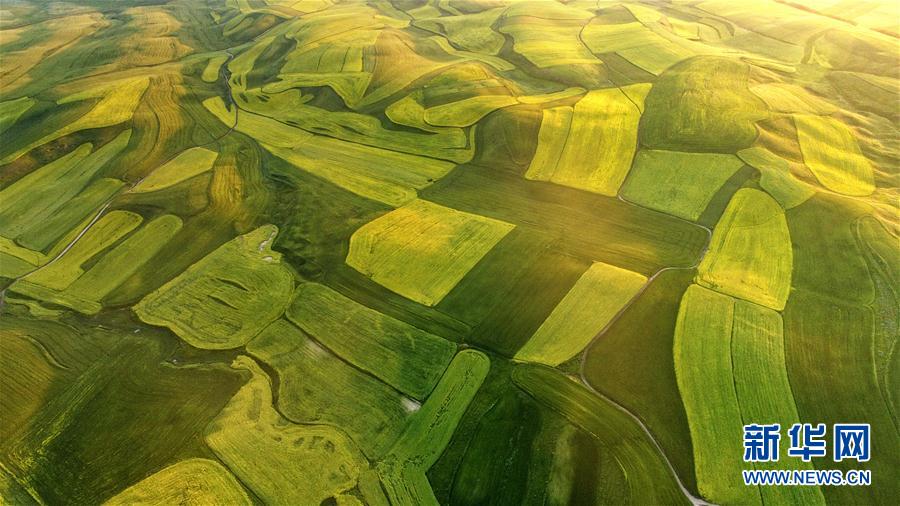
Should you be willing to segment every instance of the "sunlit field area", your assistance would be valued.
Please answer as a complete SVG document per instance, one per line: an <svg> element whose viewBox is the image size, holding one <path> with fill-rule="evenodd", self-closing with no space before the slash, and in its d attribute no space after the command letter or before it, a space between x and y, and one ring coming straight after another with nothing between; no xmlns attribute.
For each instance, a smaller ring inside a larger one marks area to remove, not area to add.
<svg viewBox="0 0 900 506"><path fill-rule="evenodd" d="M869 0L514 1L510 0L2 0L0 18L0 504L19 505L595 505L890 505L900 495L900 6ZM871 470L869 486L780 486L744 484L745 470L838 471ZM832 426L870 424L869 459L833 459ZM788 428L803 423L827 425L827 454L807 460L792 456ZM780 424L779 460L747 461L745 425Z"/></svg>

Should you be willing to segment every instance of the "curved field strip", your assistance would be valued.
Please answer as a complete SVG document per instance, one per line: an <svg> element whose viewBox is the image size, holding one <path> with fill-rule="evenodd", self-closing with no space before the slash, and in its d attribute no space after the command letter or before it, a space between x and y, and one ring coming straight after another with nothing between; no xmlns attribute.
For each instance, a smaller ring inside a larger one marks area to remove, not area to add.
<svg viewBox="0 0 900 506"><path fill-rule="evenodd" d="M490 361L486 355L474 350L463 350L455 356L437 386L422 407L411 417L406 429L389 452L376 466L382 484L392 504L406 506L438 504L425 473L437 460L449 442L466 410L489 372Z"/></svg>
<svg viewBox="0 0 900 506"><path fill-rule="evenodd" d="M110 24L100 12L88 12L52 18L25 28L15 29L11 31L21 45L19 50L4 50L4 69L0 77L0 88L7 92L11 92L32 81L30 71L39 63L52 54L62 52L70 48L85 37L95 33ZM4 32L4 44L8 38Z"/></svg>
<svg viewBox="0 0 900 506"><path fill-rule="evenodd" d="M267 84L261 90L267 93L278 93L294 87L309 87L328 86L350 107L357 107L361 102L369 85L372 75L368 72L341 72L339 73L289 73L279 74L279 82Z"/></svg>
<svg viewBox="0 0 900 506"><path fill-rule="evenodd" d="M98 89L91 89L62 98L57 103L62 104L90 99L100 99L89 112L73 122L13 153L4 158L0 163L8 163L18 158L32 149L77 131L117 125L131 119L140 102L143 95L149 84L149 78L143 77L123 80Z"/></svg>
<svg viewBox="0 0 900 506"><path fill-rule="evenodd" d="M645 101L645 110L640 124L641 141L647 148L697 152L718 152L731 153L750 146L758 136L754 122L766 117L768 113L764 102L750 92L747 84L750 68L746 63L720 57L703 56L684 61L665 71L651 89Z"/></svg>
<svg viewBox="0 0 900 506"><path fill-rule="evenodd" d="M871 307L875 315L881 317L875 320L874 337L874 350L876 375L896 425L900 417L900 344L900 277L900 251L895 247L896 239L875 218L868 217L860 219L855 233L864 251L874 286L874 298Z"/></svg>
<svg viewBox="0 0 900 506"><path fill-rule="evenodd" d="M767 192L786 210L798 206L813 196L817 192L814 188L798 179L792 175L790 164L784 159L776 155L764 147L754 147L737 152L738 157L749 165L759 170L761 174L760 186Z"/></svg>
<svg viewBox="0 0 900 506"><path fill-rule="evenodd" d="M303 129L311 133L378 149L400 152L459 163L468 162L474 154L474 147L470 141L470 137L462 128L444 128L433 130L431 134L426 134L385 128L381 121L371 116L347 111L334 112L305 104L297 89L274 95L249 95L261 100L244 103L241 109L269 117L291 126ZM447 105L437 117L452 115L454 110L453 105ZM477 110L475 121L491 110ZM254 133L251 126L245 130L253 137L259 137L260 133ZM244 126L238 123L238 129L244 132ZM429 158L421 164L434 163ZM470 115L465 111L464 116Z"/></svg>
<svg viewBox="0 0 900 506"><path fill-rule="evenodd" d="M410 95L391 105L396 106L392 114L401 121L391 119L401 124L406 124L437 133L443 127L466 127L474 124L493 111L517 104L538 104L565 99L584 93L585 89L577 87L571 87L560 91L543 94L519 96L515 97L507 95L479 95L427 108L423 107Z"/></svg>
<svg viewBox="0 0 900 506"><path fill-rule="evenodd" d="M786 456L790 443L785 431L794 424L800 422L786 369L782 319L780 314L770 309L737 299L734 303L731 344L732 364L735 389L744 423L779 424L783 434L780 444L780 462L753 464L756 469L813 469L813 465L798 459L791 460ZM760 494L764 504L794 504L825 505L825 500L819 487L759 487ZM740 486L735 478L735 487Z"/></svg>
<svg viewBox="0 0 900 506"><path fill-rule="evenodd" d="M741 160L732 155L708 153L686 153L670 151L641 150L638 154L621 193L622 197L631 202L692 221L698 220L717 192L743 165Z"/></svg>
<svg viewBox="0 0 900 506"><path fill-rule="evenodd" d="M412 412L419 406L416 402L407 398L374 377L345 362L300 329L282 318L272 323L247 345L247 351L276 370L279 381L277 407L285 416L299 423L318 423L336 426L347 432L369 458L381 457L396 440Z"/></svg>
<svg viewBox="0 0 900 506"><path fill-rule="evenodd" d="M66 289L68 293L88 300L100 302L102 299L136 272L160 250L182 228L182 220L175 215L163 215L150 221L111 250Z"/></svg>
<svg viewBox="0 0 900 506"><path fill-rule="evenodd" d="M0 377L0 387L3 391L0 401L4 421L0 430L4 443L10 441L15 434L24 430L31 424L33 419L57 388L54 384L61 378L71 374L51 361L39 342L35 342L31 336L34 330L27 327L22 328L12 322L3 322L1 328L3 337L0 341L0 363L6 372ZM62 337L74 337L64 332L65 327L56 329Z"/></svg>
<svg viewBox="0 0 900 506"><path fill-rule="evenodd" d="M194 147L180 153L173 159L157 168L138 184L129 191L132 193L140 193L156 191L172 186L211 169L218 156L217 152L200 147Z"/></svg>
<svg viewBox="0 0 900 506"><path fill-rule="evenodd" d="M448 208L422 200L416 200L363 226L351 236L347 264L394 292L428 306L433 306L441 301L482 257L513 229L514 225L501 221Z"/></svg>
<svg viewBox="0 0 900 506"><path fill-rule="evenodd" d="M648 279L643 275L600 262L596 262L586 271L529 340L515 355L516 360L530 361L555 366L570 359L583 349L643 287Z"/></svg>
<svg viewBox="0 0 900 506"><path fill-rule="evenodd" d="M14 284L11 289L25 293L38 289L34 285L58 291L64 290L83 274L82 265L127 235L139 225L144 219L134 212L117 210L106 214L99 220L62 256Z"/></svg>
<svg viewBox="0 0 900 506"><path fill-rule="evenodd" d="M246 378L218 364L197 364L190 367L174 367L169 362L171 348L160 343L160 334L145 329L142 336L136 336L129 330L82 325L62 326L52 332L57 341L44 342L59 360L78 374L66 383L59 394L48 400L29 426L4 446L4 466L26 487L48 503L100 504L126 487L187 456L209 455L202 441L202 429L213 419ZM73 453L83 455L75 473L70 464ZM72 331L69 339L64 339L66 327ZM71 359L81 354L81 365Z"/></svg>
<svg viewBox="0 0 900 506"><path fill-rule="evenodd" d="M573 108L555 108L545 110L535 156L525 175L528 179L548 181L609 196L615 196L628 173L637 143L637 129L641 114L640 110L622 88L589 91Z"/></svg>
<svg viewBox="0 0 900 506"><path fill-rule="evenodd" d="M501 58L471 51L460 50L453 46L445 37L435 36L429 39L450 55L466 61L477 61L489 65L498 71L511 71L515 70L515 66Z"/></svg>
<svg viewBox="0 0 900 506"><path fill-rule="evenodd" d="M358 104L347 104L352 108L364 108L377 103L401 91L420 78L430 73L452 64L454 62L438 61L422 56L415 50L416 42L408 35L403 32L392 30L384 30L379 36L374 48L375 62L366 95L362 98Z"/></svg>
<svg viewBox="0 0 900 506"><path fill-rule="evenodd" d="M175 503L214 506L231 506L244 505L249 506L253 504L241 486L228 470L216 461L202 458L193 458L178 462L159 471L124 490L105 503L106 506L123 506L135 504L150 506L164 506Z"/></svg>
<svg viewBox="0 0 900 506"><path fill-rule="evenodd" d="M234 129L255 139L264 145L268 145L280 148L294 148L312 137L310 133L264 116L244 111L240 116L240 122L237 121L237 109L232 105L233 111L228 110L220 97L213 97L203 102L203 105L227 126L234 126Z"/></svg>
<svg viewBox="0 0 900 506"><path fill-rule="evenodd" d="M599 440L601 448L611 453L621 467L625 478L626 490L622 491L628 502L639 504L689 504L665 459L653 442L635 421L617 407L598 397L572 379L552 369L541 366L523 366L515 367L512 373L513 382L539 402L560 413L576 425Z"/></svg>
<svg viewBox="0 0 900 506"><path fill-rule="evenodd" d="M232 368L250 370L251 378L228 403L216 419L205 430L205 441L213 451L256 495L268 504L318 504L329 498L355 488L361 470L368 467L364 458L351 440L337 428L324 425L298 425L289 423L274 409L270 382L258 365L246 356L239 356L232 364Z"/></svg>
<svg viewBox="0 0 900 506"><path fill-rule="evenodd" d="M100 170L127 147L131 134L127 129L105 145L91 152L92 144L83 144L68 154L32 172L0 191L0 234L14 240L44 226L48 220L57 220L61 210L66 209L73 198L77 196ZM56 238L53 233L43 234L31 234L22 245L34 249L43 249ZM90 200L107 191L109 186L116 185L113 180L90 189L88 195ZM81 221L89 210L78 216L72 216L72 221ZM81 203L75 202L74 207L85 211Z"/></svg>
<svg viewBox="0 0 900 506"><path fill-rule="evenodd" d="M403 125L413 127L428 132L439 132L446 129L444 128L432 126L425 121L425 107L420 103L422 95L422 91L417 91L403 97L385 108L385 115L393 122L399 125Z"/></svg>
<svg viewBox="0 0 900 506"><path fill-rule="evenodd" d="M795 115L794 119L797 129L798 140L805 163L823 186L831 190L845 195L858 196L870 195L875 190L873 171L871 164L862 153L852 131L842 123L832 118L806 115Z"/></svg>
<svg viewBox="0 0 900 506"><path fill-rule="evenodd" d="M193 347L208 349L229 349L244 345L284 311L293 290L293 279L289 270L281 264L281 255L269 248L279 230L273 225L265 225L226 243L190 267L184 272L147 296L134 306L134 310L141 320L150 324L168 327Z"/></svg>
<svg viewBox="0 0 900 506"><path fill-rule="evenodd" d="M518 103L517 98L507 95L481 95L426 109L424 113L424 120L431 125L438 127L464 127L469 126L477 122L486 115L494 110Z"/></svg>
<svg viewBox="0 0 900 506"><path fill-rule="evenodd" d="M16 123L20 117L28 111L36 102L33 98L25 96L17 99L0 102L0 135Z"/></svg>
<svg viewBox="0 0 900 506"><path fill-rule="evenodd" d="M181 22L166 9L156 6L139 6L128 8L122 12L129 20L126 26L132 34L120 40L119 44L123 55L119 62L124 65L131 67L160 65L164 63L179 59L193 52L193 48L179 41L178 33L185 29Z"/></svg>
<svg viewBox="0 0 900 506"><path fill-rule="evenodd" d="M450 490L440 490L435 486L435 494L441 504L522 504L527 497L530 480L546 480L548 476L535 469L533 473L529 468L532 460L543 460L544 456L532 451L539 431L547 425L548 416L544 415L535 402L513 388L505 387L484 413L474 413L479 401L475 400L467 418L472 424L471 437L462 437L467 428L462 425L435 467L441 463L454 446L464 440L466 446L455 466ZM561 462L559 473L564 479L574 474L571 462ZM430 470L429 477L432 483L441 481L435 479L434 472ZM561 452L571 451L568 446L563 445Z"/></svg>
<svg viewBox="0 0 900 506"><path fill-rule="evenodd" d="M714 230L708 251L698 269L697 279L700 284L727 294L778 310L783 309L790 291L793 261L791 238L784 212L772 198L760 191L751 189L742 189L735 194Z"/></svg>
<svg viewBox="0 0 900 506"><path fill-rule="evenodd" d="M395 207L402 206L416 199L417 190L424 188L450 171L454 165L447 162L355 144L315 135L296 149L289 149L263 145L268 151L297 167L358 195Z"/></svg>
<svg viewBox="0 0 900 506"><path fill-rule="evenodd" d="M338 355L357 367L375 376L405 394L423 400L439 380L455 352L455 346L448 341L366 307L325 286L314 283L304 283L297 288L293 301L286 314L290 320Z"/></svg>
<svg viewBox="0 0 900 506"><path fill-rule="evenodd" d="M732 375L731 341L734 304L732 298L692 284L684 294L678 316L673 345L676 377L686 411L694 445L694 460L699 492L706 499L718 504L762 504L757 488L746 487L736 482L745 466L742 460L743 448L738 435L742 434L742 418Z"/></svg>

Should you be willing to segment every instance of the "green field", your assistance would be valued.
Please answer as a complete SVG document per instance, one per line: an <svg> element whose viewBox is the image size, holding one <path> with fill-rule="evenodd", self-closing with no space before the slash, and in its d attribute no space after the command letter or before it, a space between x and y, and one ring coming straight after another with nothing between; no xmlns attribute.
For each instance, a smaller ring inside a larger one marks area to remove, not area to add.
<svg viewBox="0 0 900 506"><path fill-rule="evenodd" d="M644 150L637 154L634 164L634 168L621 192L624 199L642 206L693 221L697 221L721 187L741 168L742 164L740 160L732 156L719 154L695 153L684 153L665 151Z"/></svg>
<svg viewBox="0 0 900 506"><path fill-rule="evenodd" d="M571 0L6 0L0 9L0 505L130 504L342 506L493 505L892 505L900 495L900 41L900 6L882 0L713 0L630 2ZM871 485L745 486L742 471L871 471ZM871 459L835 461L834 423L869 423ZM744 461L744 425L780 424L777 462ZM793 423L826 424L826 454L806 462L788 453Z"/></svg>

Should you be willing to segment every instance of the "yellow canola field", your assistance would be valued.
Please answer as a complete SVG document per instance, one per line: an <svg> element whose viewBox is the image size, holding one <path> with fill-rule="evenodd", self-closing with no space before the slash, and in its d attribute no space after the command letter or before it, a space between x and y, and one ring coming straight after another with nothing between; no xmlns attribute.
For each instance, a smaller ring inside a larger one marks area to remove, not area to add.
<svg viewBox="0 0 900 506"><path fill-rule="evenodd" d="M548 181L609 196L615 196L627 175L637 146L637 133L643 100L650 87L647 83L622 89L616 88L590 91L573 108L563 107L544 110L536 153L526 174L527 179Z"/></svg>
<svg viewBox="0 0 900 506"><path fill-rule="evenodd" d="M515 358L519 360L537 362L552 366L556 366L570 359L590 343L593 338L607 326L619 312L641 289L648 279L643 275L601 262L595 262L579 279L526 344L520 349Z"/></svg>
<svg viewBox="0 0 900 506"><path fill-rule="evenodd" d="M852 131L837 119L808 115L794 115L797 131L798 141L806 164L823 186L835 192L851 196L868 196L875 190L873 169L871 164L862 153Z"/></svg>
<svg viewBox="0 0 900 506"><path fill-rule="evenodd" d="M174 504L205 506L232 506L253 504L236 479L229 473L227 469L216 461L202 458L193 458L176 463L157 472L121 492L105 503L105 506L123 506L137 504L148 506L163 506Z"/></svg>
<svg viewBox="0 0 900 506"><path fill-rule="evenodd" d="M386 214L359 229L351 236L347 264L391 290L410 299L429 306L437 305L483 256L514 228L513 224L448 208L423 200L414 201Z"/></svg>
<svg viewBox="0 0 900 506"><path fill-rule="evenodd" d="M709 249L698 269L697 283L720 292L777 310L783 310L790 291L793 257L790 234L784 212L776 201L761 191L748 188L737 191L714 230Z"/></svg>
<svg viewBox="0 0 900 506"><path fill-rule="evenodd" d="M171 160L156 169L131 190L132 193L141 193L150 192L167 188L211 169L218 156L216 152L200 147L196 147L183 151Z"/></svg>

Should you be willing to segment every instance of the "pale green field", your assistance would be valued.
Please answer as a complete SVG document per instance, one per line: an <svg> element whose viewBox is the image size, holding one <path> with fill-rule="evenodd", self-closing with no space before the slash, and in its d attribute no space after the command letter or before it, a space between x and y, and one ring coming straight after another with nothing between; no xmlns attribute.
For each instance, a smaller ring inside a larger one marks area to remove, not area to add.
<svg viewBox="0 0 900 506"><path fill-rule="evenodd" d="M695 221L699 218L721 186L743 166L742 162L736 156L710 153L686 153L666 151L643 150L636 155L634 165L622 190L622 197L631 202L689 220Z"/></svg>

